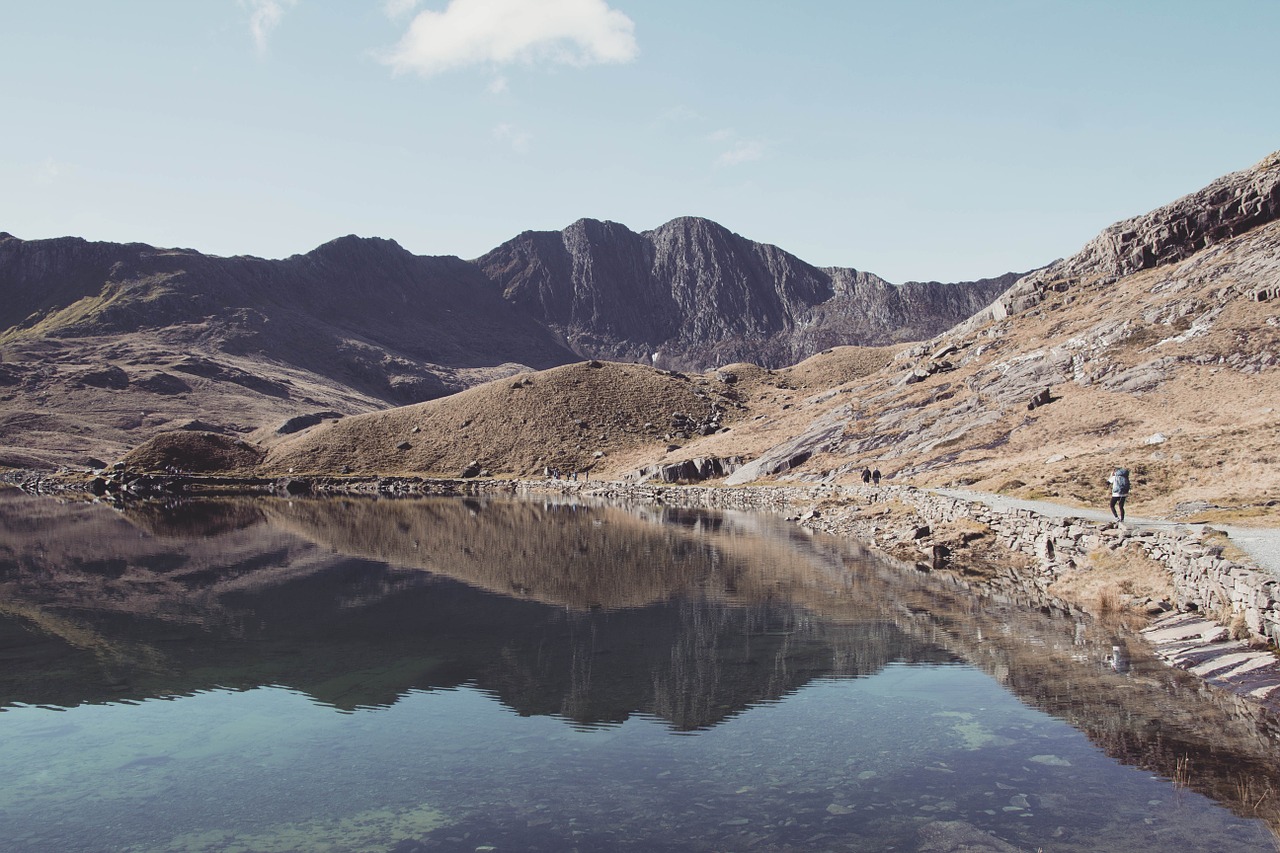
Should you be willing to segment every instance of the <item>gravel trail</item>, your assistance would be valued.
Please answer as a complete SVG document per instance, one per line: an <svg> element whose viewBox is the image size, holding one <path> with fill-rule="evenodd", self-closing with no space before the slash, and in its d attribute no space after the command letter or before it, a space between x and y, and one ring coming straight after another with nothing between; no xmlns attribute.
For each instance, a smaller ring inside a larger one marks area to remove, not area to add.
<svg viewBox="0 0 1280 853"><path fill-rule="evenodd" d="M1129 514L1126 518L1126 525L1136 528L1167 528L1180 526L1198 530L1206 526L1226 532L1231 542L1251 557L1258 567L1280 578L1280 528L1257 528L1218 524L1206 525L1140 517ZM1108 509L1090 509L1043 501L1018 499L999 494L949 489L934 489L935 493L958 499L978 501L998 510L1027 509L1042 515L1055 518L1074 517L1103 522L1113 521Z"/></svg>

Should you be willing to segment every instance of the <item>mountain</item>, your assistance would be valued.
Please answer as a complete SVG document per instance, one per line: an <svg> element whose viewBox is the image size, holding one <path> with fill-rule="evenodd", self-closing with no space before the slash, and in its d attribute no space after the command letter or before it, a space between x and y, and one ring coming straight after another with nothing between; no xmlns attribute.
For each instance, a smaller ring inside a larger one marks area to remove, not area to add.
<svg viewBox="0 0 1280 853"><path fill-rule="evenodd" d="M592 468L592 479L634 475L643 470L712 471L704 459L743 459L728 484L762 480L852 482L865 467L879 468L891 482L972 488L1083 505L1105 505L1106 476L1114 466L1132 469L1134 512L1186 518L1276 519L1280 477L1280 307L1280 152L1146 215L1112 225L1074 255L1021 278L989 307L923 344L880 349L837 347L782 370L737 363L694 376L638 366L568 367L525 376L519 390L498 383L450 398L310 429L284 440L267 455L265 471L308 470L307 463L345 446L361 471L448 470L468 458L495 472L529 473L552 459ZM418 452L412 429L434 434L449 424L476 423L491 408L485 430L461 433L450 448ZM587 399L591 410L579 415L573 401Z"/></svg>
<svg viewBox="0 0 1280 853"><path fill-rule="evenodd" d="M1003 284L892 286L866 273L818 270L777 249L745 240L708 221L687 219L638 236L615 224L582 222L568 230L583 235L579 252L562 258L549 250L532 252L522 287L498 281L497 249L483 262L413 255L392 241L346 236L285 260L207 256L195 251L67 238L27 241L0 232L0 466L33 467L104 462L162 430L189 429L249 435L266 442L321 420L429 400L522 371L547 369L597 355L647 363L661 345L667 366L710 365L743 359L778 366L833 345L868 340L912 340L987 305ZM514 243L549 244L545 237L527 235ZM574 278L577 256L592 273Z"/></svg>
<svg viewBox="0 0 1280 853"><path fill-rule="evenodd" d="M987 309L932 340L905 349L880 373L839 387L851 402L814 406L808 426L761 452L730 480L766 476L798 453L810 453L804 470L791 475L812 479L848 477L870 464L916 484L962 486L1096 507L1104 495L1106 474L1114 467L1129 467L1136 478L1132 501L1145 511L1178 517L1279 518L1274 497L1280 490L1280 425L1280 194L1280 151L1157 210L1111 225L1074 255L1022 278Z"/></svg>
<svg viewBox="0 0 1280 853"><path fill-rule="evenodd" d="M299 417L348 414L438 397L498 376L567 363L577 358L536 322L505 302L474 266L454 257L418 257L387 240L344 237L289 259L225 258L135 244L94 243L74 238L26 241L2 233L0 245L0 446L8 464L37 466L120 450L160 429L190 425L244 432Z"/></svg>
<svg viewBox="0 0 1280 853"><path fill-rule="evenodd" d="M998 278L954 284L909 282L897 287L870 273L844 268L816 268L775 246L750 241L709 220L685 216L639 234L617 223L583 219L558 232L525 232L474 262L501 288L505 298L556 332L583 357L650 363L671 369L700 370L731 362L748 361L774 368L792 364L829 347L849 344L879 346L933 336L984 307L1019 277L1011 273Z"/></svg>
<svg viewBox="0 0 1280 853"><path fill-rule="evenodd" d="M167 330L166 340L210 347L234 355L251 354L342 379L358 391L388 402L408 402L443 393L448 386L430 368L486 367L512 362L541 369L573 359L574 355L556 344L540 327L498 299L472 266L453 257L418 257L391 241L350 236L331 241L308 253L277 261L245 257L219 258L188 250L162 250L139 244L91 243L73 238L27 242L0 233L0 286L6 297L0 309L0 325L5 343L38 339L66 340ZM387 362L399 358L406 373L420 377L431 389L405 388Z"/></svg>

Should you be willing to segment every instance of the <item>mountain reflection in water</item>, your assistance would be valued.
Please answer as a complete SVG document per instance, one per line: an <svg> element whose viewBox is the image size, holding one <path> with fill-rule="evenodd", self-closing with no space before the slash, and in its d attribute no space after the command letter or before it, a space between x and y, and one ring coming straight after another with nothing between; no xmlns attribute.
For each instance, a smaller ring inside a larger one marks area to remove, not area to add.
<svg viewBox="0 0 1280 853"><path fill-rule="evenodd" d="M1028 704L1064 719L1113 756L1212 797L1237 813L1279 826L1276 722L1236 699L1196 684L1149 658L1122 625L1105 625L1034 599L990 594L948 578L904 570L854 543L812 536L771 516L541 501L429 499L210 500L173 505L131 504L119 512L98 504L62 503L0 491L0 708L77 706L279 685L344 712L392 707L416 692L468 686L494 697L521 716L559 717L586 732L641 716L682 732L703 731L825 679L869 677L894 664L967 664L989 673Z"/></svg>

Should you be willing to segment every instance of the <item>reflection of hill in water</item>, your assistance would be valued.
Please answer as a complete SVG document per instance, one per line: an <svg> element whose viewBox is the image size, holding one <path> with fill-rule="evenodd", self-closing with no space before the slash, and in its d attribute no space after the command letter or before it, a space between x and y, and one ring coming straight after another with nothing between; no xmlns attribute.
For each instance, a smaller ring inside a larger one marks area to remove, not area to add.
<svg viewBox="0 0 1280 853"><path fill-rule="evenodd" d="M496 501L213 501L170 509L145 504L119 514L101 506L57 503L0 491L0 705L22 702L61 705L187 693L216 686L287 685L340 708L388 705L409 690L477 684L522 714L557 714L585 725L621 720L636 712L655 715L684 730L712 725L757 702L779 697L816 677L865 675L893 661L963 659L991 673L1026 701L1070 721L1115 756L1170 777L1190 766L1190 785L1248 814L1268 787L1280 791L1275 720L1156 662L1135 642L1128 671L1114 672L1103 659L1127 633L1030 600L969 588L951 578L902 571L849 543L813 537L764 517ZM1255 808L1280 826L1272 795Z"/></svg>
<svg viewBox="0 0 1280 853"><path fill-rule="evenodd" d="M389 704L406 691L475 682L523 713L554 713L585 723L620 720L637 711L663 717L681 729L707 726L753 703L779 697L818 676L866 675L893 661L946 658L945 653L910 639L866 610L867 619L837 623L812 619L786 592L830 572L785 544L756 537L712 517L680 514L685 523L657 525L622 510L494 501L209 501L167 513L153 505L127 510L136 527L101 507L38 502L39 524L25 526L24 503L0 501L0 521L8 532L0 577L8 594L5 646L26 645L42 665L34 673L17 667L0 677L4 700L68 705L121 697L183 693L218 685L288 684L342 708ZM52 681L40 672L70 646L78 677ZM173 537L191 527L203 537Z"/></svg>
<svg viewBox="0 0 1280 853"><path fill-rule="evenodd" d="M265 511L274 524L342 554L387 562L400 567L421 568L497 593L573 609L641 607L699 591L745 603L787 598L798 587L831 586L832 566L816 564L812 554L795 550L787 537L795 532L794 526L776 522L765 532L758 526L769 519L745 517L756 525L734 524L725 518L681 510L642 512L558 502L456 500L447 498L416 501L316 500L270 503Z"/></svg>

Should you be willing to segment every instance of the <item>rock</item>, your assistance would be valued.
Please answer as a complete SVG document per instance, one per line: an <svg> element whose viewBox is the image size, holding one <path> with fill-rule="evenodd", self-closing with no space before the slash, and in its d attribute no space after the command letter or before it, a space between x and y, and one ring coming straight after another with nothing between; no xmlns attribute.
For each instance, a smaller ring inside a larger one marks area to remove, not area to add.
<svg viewBox="0 0 1280 853"><path fill-rule="evenodd" d="M329 419L336 419L341 418L343 414L333 411L321 411L312 413L294 416L286 420L276 427L275 432L279 435L286 435L295 433Z"/></svg>
<svg viewBox="0 0 1280 853"><path fill-rule="evenodd" d="M123 369L117 366L109 366L104 368L87 372L80 375L78 379L81 384L105 389L122 390L129 386L129 378Z"/></svg>
<svg viewBox="0 0 1280 853"><path fill-rule="evenodd" d="M928 525L923 525L912 528L911 537L914 540L922 539L931 535L932 531Z"/></svg>
<svg viewBox="0 0 1280 853"><path fill-rule="evenodd" d="M919 828L917 835L918 845L916 849L917 853L1018 853L1018 848L987 833L968 822L958 821L934 821Z"/></svg>
<svg viewBox="0 0 1280 853"><path fill-rule="evenodd" d="M482 475L483 470L478 461L473 461L459 473L460 478L467 479L478 477Z"/></svg>
<svg viewBox="0 0 1280 853"><path fill-rule="evenodd" d="M740 457L729 457L723 458L708 456L662 465L648 466L626 475L622 479L639 482L656 481L669 483L686 482L696 482L732 473L741 463Z"/></svg>
<svg viewBox="0 0 1280 853"><path fill-rule="evenodd" d="M289 495L300 495L309 494L312 490L312 485L310 481L299 478L288 478L281 481L277 484L277 491Z"/></svg>
<svg viewBox="0 0 1280 853"><path fill-rule="evenodd" d="M1045 405L1053 401L1050 388L1045 388L1035 395L1027 404L1027 409L1032 410Z"/></svg>
<svg viewBox="0 0 1280 853"><path fill-rule="evenodd" d="M408 441L404 441L397 445L397 450L402 451L407 451L412 448L412 444Z"/></svg>
<svg viewBox="0 0 1280 853"><path fill-rule="evenodd" d="M134 380L131 384L136 388L156 394L169 396L191 392L192 388L187 382L166 372L158 372L150 376Z"/></svg>
<svg viewBox="0 0 1280 853"><path fill-rule="evenodd" d="M1152 390L1172 376L1172 372L1176 365L1176 360L1170 357L1162 357L1135 366L1108 377L1100 384L1107 390L1120 393L1138 393Z"/></svg>
<svg viewBox="0 0 1280 853"><path fill-rule="evenodd" d="M1158 432L1145 439L1144 443L1147 445L1157 445L1165 442L1169 439L1162 433Z"/></svg>
<svg viewBox="0 0 1280 853"><path fill-rule="evenodd" d="M740 467L726 478L726 485L740 485L763 477L793 469L809 459L814 454L831 448L844 435L845 419L850 413L848 406L842 406L815 423L805 432L768 450L755 460Z"/></svg>

